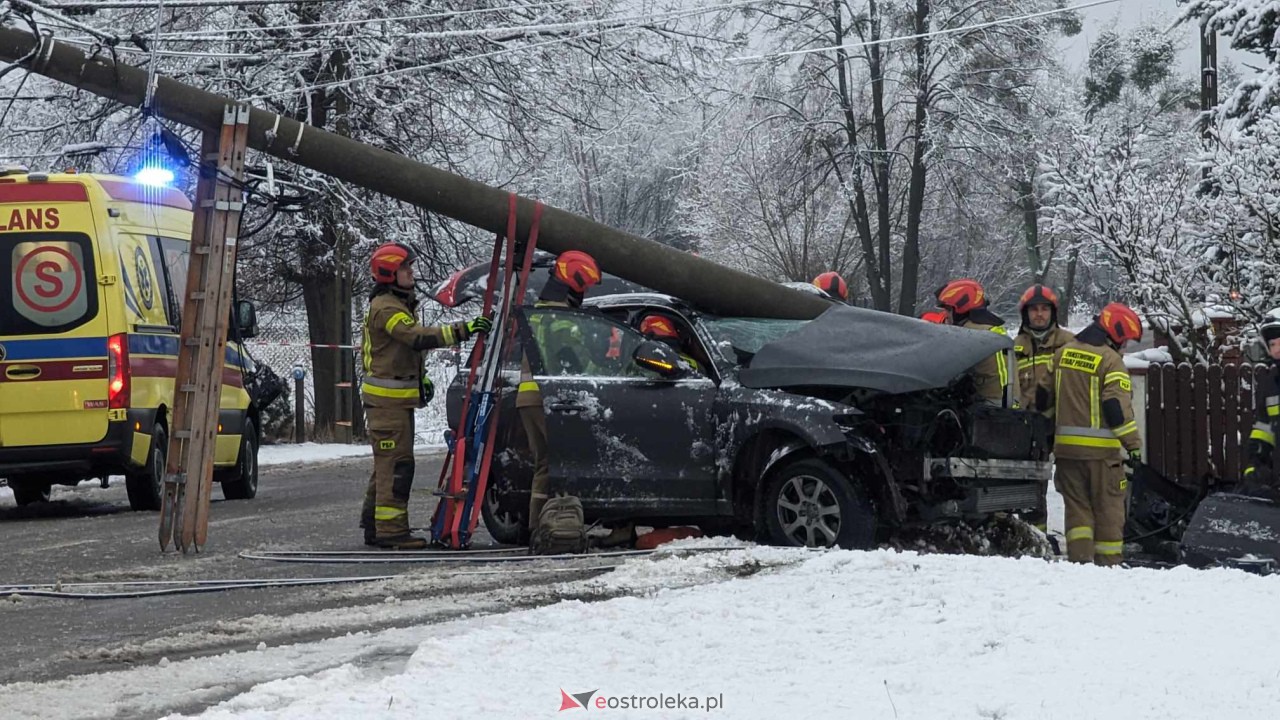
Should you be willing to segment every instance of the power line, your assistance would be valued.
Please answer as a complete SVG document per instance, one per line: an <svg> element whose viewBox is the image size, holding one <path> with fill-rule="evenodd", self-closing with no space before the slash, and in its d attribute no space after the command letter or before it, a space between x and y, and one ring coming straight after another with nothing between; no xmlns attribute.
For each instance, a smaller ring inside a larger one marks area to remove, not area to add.
<svg viewBox="0 0 1280 720"><path fill-rule="evenodd" d="M17 8L23 8L29 13L44 15L68 26L89 34L111 45L116 45L120 41L117 36L100 31L90 26L67 17L53 9L25 0L10 0L10 4Z"/></svg>
<svg viewBox="0 0 1280 720"><path fill-rule="evenodd" d="M839 50L850 50L879 45L954 34L1014 23L1037 18L1120 2L1122 0L1097 0L1087 3L990 21L971 25L943 29L916 34L855 43L816 48L809 48L796 50L728 58L732 62L744 62Z"/></svg>
<svg viewBox="0 0 1280 720"><path fill-rule="evenodd" d="M199 8L208 7L225 7L231 4L239 6L261 6L295 4L314 4L347 2L351 0L172 0L167 3L170 7ZM47 2L42 4L49 9L83 12L87 11L125 9L149 9L154 7L156 3L143 0L108 0L93 2Z"/></svg>
<svg viewBox="0 0 1280 720"><path fill-rule="evenodd" d="M275 31L333 27L426 19L445 18L530 9L534 9L575 4L594 4L594 0L554 0L550 2L523 4L501 7L441 12L403 16L361 18L363 19L317 23L306 23L267 27L260 26L222 29L216 33L184 32L163 33L159 37L165 41L210 39L217 40L230 39L228 35Z"/></svg>

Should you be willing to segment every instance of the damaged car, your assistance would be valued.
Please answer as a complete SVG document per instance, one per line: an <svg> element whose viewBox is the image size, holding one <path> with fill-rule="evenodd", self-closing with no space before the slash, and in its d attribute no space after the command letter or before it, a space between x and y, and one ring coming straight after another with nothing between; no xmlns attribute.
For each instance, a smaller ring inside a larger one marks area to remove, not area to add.
<svg viewBox="0 0 1280 720"><path fill-rule="evenodd" d="M665 294L626 292L590 298L582 309L524 307L519 314L518 344L507 361L490 487L482 510L487 528L498 542L524 542L532 465L514 399L521 353L526 354L542 391L547 422L553 492L579 496L588 521L609 524L630 521L653 526L691 525L783 545L870 548L897 528L963 520L980 521L999 513L1033 509L1050 474L1050 430L1038 414L989 406L977 397L965 371L1010 344L1007 338L839 304L810 321L715 316ZM671 319L680 336L681 353L695 359L697 367L680 361L674 350L639 333L640 318L655 314ZM546 321L573 328L574 348L548 358L529 327ZM448 391L449 426L458 428L462 389L460 377Z"/></svg>

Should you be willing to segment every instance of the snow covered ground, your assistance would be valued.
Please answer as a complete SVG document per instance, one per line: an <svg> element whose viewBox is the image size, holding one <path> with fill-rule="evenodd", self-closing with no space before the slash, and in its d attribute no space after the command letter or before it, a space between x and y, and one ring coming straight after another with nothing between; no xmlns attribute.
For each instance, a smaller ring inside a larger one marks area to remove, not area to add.
<svg viewBox="0 0 1280 720"><path fill-rule="evenodd" d="M304 644L188 660L34 686L0 686L0 715L7 717L109 717L116 702L206 702L227 698L195 716L212 719L273 718L521 718L585 712L617 717L790 717L1067 719L1271 718L1280 704L1280 624L1273 620L1280 579L1228 571L1102 569L1026 559L750 547L729 552L631 561L610 575L558 586L567 600L548 606L499 614L480 607L472 617ZM367 610L370 620L400 610L392 600Z"/></svg>

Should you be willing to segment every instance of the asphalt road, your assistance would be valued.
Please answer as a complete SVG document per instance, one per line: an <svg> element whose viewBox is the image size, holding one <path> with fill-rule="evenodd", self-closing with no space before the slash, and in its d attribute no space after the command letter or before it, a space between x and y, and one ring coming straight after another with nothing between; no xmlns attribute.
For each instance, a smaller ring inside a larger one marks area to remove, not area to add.
<svg viewBox="0 0 1280 720"><path fill-rule="evenodd" d="M201 554L160 553L157 538L158 514L130 512L122 483L102 491L94 483L54 491L53 501L17 509L11 500L0 501L0 586L24 583L265 578L398 574L396 580L315 588L258 589L136 599L84 600L0 597L0 684L22 681L42 682L80 674L125 669L138 665L255 647L307 641L424 622L423 614L391 617L342 610L384 603L390 593L401 599L442 598L441 607L475 606L495 594L594 574L590 569L500 574L461 573L459 566L382 565L368 566L277 563L239 559L241 550L288 549L365 550L356 520L371 466L367 457L312 465L263 467L258 498L247 501L223 501L215 488L207 548ZM427 524L434 499L430 492L439 471L440 457L418 457L418 476L410 509L411 524ZM521 605L543 604L536 593L526 593ZM433 612L432 622L448 618L451 611ZM477 547L491 543L483 532L474 540ZM559 599L548 593L546 603Z"/></svg>

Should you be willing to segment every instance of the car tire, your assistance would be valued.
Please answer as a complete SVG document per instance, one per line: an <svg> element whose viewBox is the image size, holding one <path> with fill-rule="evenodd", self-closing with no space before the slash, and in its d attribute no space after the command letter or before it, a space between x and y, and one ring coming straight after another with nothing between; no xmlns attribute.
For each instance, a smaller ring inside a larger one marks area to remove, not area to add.
<svg viewBox="0 0 1280 720"><path fill-rule="evenodd" d="M229 500L242 500L255 498L258 487L258 443L255 425L252 420L246 419L242 433L236 467L233 473L220 480L224 497Z"/></svg>
<svg viewBox="0 0 1280 720"><path fill-rule="evenodd" d="M168 439L166 428L158 418L154 425L151 438L151 446L145 466L137 471L126 473L126 488L131 509L135 511L160 511L162 502L164 475L167 463Z"/></svg>
<svg viewBox="0 0 1280 720"><path fill-rule="evenodd" d="M482 505L482 517L486 528L496 543L510 545L527 545L530 537L527 520L527 512L501 510L502 498L499 490L493 483L486 490L485 499Z"/></svg>
<svg viewBox="0 0 1280 720"><path fill-rule="evenodd" d="M39 502L49 502L51 494L51 483L39 480L24 479L14 480L9 480L9 486L13 493L15 501L18 506L23 506Z"/></svg>
<svg viewBox="0 0 1280 720"><path fill-rule="evenodd" d="M771 472L767 480L762 512L765 535L770 543L783 546L838 547L849 549L868 549L875 545L876 518L874 510L861 491L843 472L820 458L805 458L791 462Z"/></svg>

